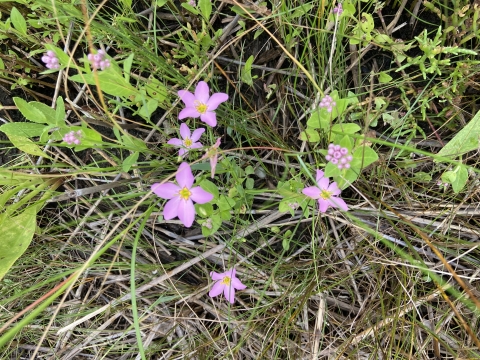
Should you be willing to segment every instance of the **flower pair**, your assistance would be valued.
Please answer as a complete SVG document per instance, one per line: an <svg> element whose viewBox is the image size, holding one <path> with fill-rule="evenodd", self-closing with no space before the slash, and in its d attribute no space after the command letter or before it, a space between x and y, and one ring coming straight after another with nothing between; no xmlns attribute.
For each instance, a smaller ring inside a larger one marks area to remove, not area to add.
<svg viewBox="0 0 480 360"><path fill-rule="evenodd" d="M105 59L106 54L104 50L100 50L95 54L91 53L87 55L87 57L91 64L94 70L99 69L104 70L111 65L110 61L106 58ZM59 61L54 51L49 50L42 56L42 60L45 64L48 69L58 69L60 66Z"/></svg>

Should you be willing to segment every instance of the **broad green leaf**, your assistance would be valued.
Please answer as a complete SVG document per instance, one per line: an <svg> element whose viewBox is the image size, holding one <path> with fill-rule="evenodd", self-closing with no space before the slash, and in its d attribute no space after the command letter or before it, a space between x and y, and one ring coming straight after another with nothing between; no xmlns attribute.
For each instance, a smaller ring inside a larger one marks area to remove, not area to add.
<svg viewBox="0 0 480 360"><path fill-rule="evenodd" d="M43 112L38 109L34 106L30 105L32 104L27 102L21 98L17 97L14 97L13 99L15 103L15 104L24 117L28 120L38 123L48 123L46 117L43 113Z"/></svg>
<svg viewBox="0 0 480 360"><path fill-rule="evenodd" d="M211 182L211 181L204 179L206 180L203 180L198 184L201 188L210 193L215 196L214 197L214 198L218 198L219 195L218 186Z"/></svg>
<svg viewBox="0 0 480 360"><path fill-rule="evenodd" d="M320 135L317 130L307 126L307 127L304 132L303 130L300 134L299 139L303 141L314 142L319 142L320 140Z"/></svg>
<svg viewBox="0 0 480 360"><path fill-rule="evenodd" d="M64 102L62 97L58 97L56 102L55 121L56 126L60 127L64 127L66 126L65 121L66 114L65 109Z"/></svg>
<svg viewBox="0 0 480 360"><path fill-rule="evenodd" d="M360 170L368 166L374 162L378 160L378 156L376 152L374 150L367 146L363 146L356 149L353 154L353 158L351 163L351 167L354 168L360 169Z"/></svg>
<svg viewBox="0 0 480 360"><path fill-rule="evenodd" d="M199 11L187 2L182 2L181 5L184 8L195 15L200 15Z"/></svg>
<svg viewBox="0 0 480 360"><path fill-rule="evenodd" d="M202 235L206 237L211 235L218 231L222 223L222 219L220 215L214 214L208 219L202 220L197 221L202 224ZM204 225L208 222L211 228L210 228Z"/></svg>
<svg viewBox="0 0 480 360"><path fill-rule="evenodd" d="M123 66L124 72L124 76L126 81L129 82L130 78L130 73L133 61L134 55L132 52L124 61Z"/></svg>
<svg viewBox="0 0 480 360"><path fill-rule="evenodd" d="M102 91L109 95L127 97L134 96L138 94L138 90L128 83L122 75L115 72L113 69L109 68L109 69L103 71L95 72L98 76L99 85ZM90 85L96 85L94 73L88 74L79 74L71 76L69 80L75 81L81 83L86 83Z"/></svg>
<svg viewBox="0 0 480 360"><path fill-rule="evenodd" d="M332 131L333 132L345 134L353 134L360 131L361 127L358 125L354 123L340 123L342 124L337 124L333 125L331 129Z"/></svg>
<svg viewBox="0 0 480 360"><path fill-rule="evenodd" d="M16 7L11 8L11 14L10 16L12 23L13 26L16 30L24 35L27 35L27 25L25 20L21 13L20 13Z"/></svg>
<svg viewBox="0 0 480 360"><path fill-rule="evenodd" d="M31 123L27 122L16 122L14 123L8 123L0 126L0 130L8 136L13 135L19 136L23 136L28 138L40 136L46 126L42 124Z"/></svg>
<svg viewBox="0 0 480 360"><path fill-rule="evenodd" d="M198 7L199 7L202 14L205 19L205 20L209 21L212 11L212 1L210 0L198 0Z"/></svg>
<svg viewBox="0 0 480 360"><path fill-rule="evenodd" d="M126 158L125 159L122 164L122 169L125 173L126 172L130 171L131 167L137 162L139 156L139 152L134 152Z"/></svg>
<svg viewBox="0 0 480 360"><path fill-rule="evenodd" d="M452 140L451 140L439 151L437 155L444 157L448 157L453 159L460 155L464 154L470 151L476 150L479 146L480 130L480 110L467 125L456 134Z"/></svg>
<svg viewBox="0 0 480 360"><path fill-rule="evenodd" d="M307 121L307 127L314 129L321 129L325 131L327 131L330 127L331 116L330 115L327 111L323 109L318 108L311 114L310 118Z"/></svg>
<svg viewBox="0 0 480 360"><path fill-rule="evenodd" d="M156 78L150 77L149 80L145 86L146 91L149 96L157 100L161 103L165 101L168 95L168 91L166 86Z"/></svg>
<svg viewBox="0 0 480 360"><path fill-rule="evenodd" d="M227 197L224 195L220 195L219 199L217 203L218 206L221 211L229 210L233 208L235 206L236 202L234 199Z"/></svg>
<svg viewBox="0 0 480 360"><path fill-rule="evenodd" d="M33 185L34 184L38 184L44 181L42 179L35 176L19 172L8 170L0 167L0 185L5 185L12 186L20 184L25 184L29 183Z"/></svg>
<svg viewBox="0 0 480 360"><path fill-rule="evenodd" d="M463 165L459 165L452 171L448 171L441 175L442 181L452 184L452 188L455 193L459 193L463 189L467 182L468 178L468 171L467 167Z"/></svg>
<svg viewBox="0 0 480 360"><path fill-rule="evenodd" d="M252 54L247 60L245 63L244 67L241 70L241 80L250 86L254 85L253 84L253 79L251 73L252 66L254 58Z"/></svg>
<svg viewBox="0 0 480 360"><path fill-rule="evenodd" d="M22 136L10 135L8 137L9 139L16 148L26 153L31 155L49 158L49 156L41 150L39 146L26 137Z"/></svg>
<svg viewBox="0 0 480 360"><path fill-rule="evenodd" d="M380 83L390 83L393 78L385 72L380 72L379 76L378 78Z"/></svg>
<svg viewBox="0 0 480 360"><path fill-rule="evenodd" d="M36 213L34 208L28 208L22 213L13 217L0 217L0 226L2 230L2 235L0 241L0 279L2 279L19 257L23 254L30 244L36 228Z"/></svg>
<svg viewBox="0 0 480 360"><path fill-rule="evenodd" d="M158 101L155 99L150 99L146 102L145 102L137 113L139 115L148 120L149 120L152 114L158 107Z"/></svg>
<svg viewBox="0 0 480 360"><path fill-rule="evenodd" d="M55 110L47 105L40 102L33 101L28 103L30 104L28 105L32 106L43 113L45 117L47 124L52 125L56 125L56 114Z"/></svg>

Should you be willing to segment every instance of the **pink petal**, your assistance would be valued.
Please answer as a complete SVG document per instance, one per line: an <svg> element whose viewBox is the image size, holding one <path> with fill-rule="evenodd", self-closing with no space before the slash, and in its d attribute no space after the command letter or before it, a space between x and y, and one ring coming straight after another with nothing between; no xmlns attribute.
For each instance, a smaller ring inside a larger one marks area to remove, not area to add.
<svg viewBox="0 0 480 360"><path fill-rule="evenodd" d="M208 102L209 98L209 87L207 83L203 81L200 81L197 85L195 91L195 99L205 104Z"/></svg>
<svg viewBox="0 0 480 360"><path fill-rule="evenodd" d="M225 278L225 273L218 273L213 271L211 272L210 273L210 277L211 277L213 281L223 280L224 276Z"/></svg>
<svg viewBox="0 0 480 360"><path fill-rule="evenodd" d="M178 209L181 198L179 197L174 197L165 204L163 211L163 216L165 220L170 220L178 216Z"/></svg>
<svg viewBox="0 0 480 360"><path fill-rule="evenodd" d="M211 297L215 297L222 293L224 290L225 286L221 281L217 281L212 287L210 291L209 292L209 296Z"/></svg>
<svg viewBox="0 0 480 360"><path fill-rule="evenodd" d="M180 120L190 117L191 118L197 118L201 115L200 114L196 109L195 107L186 107L179 113L178 118Z"/></svg>
<svg viewBox="0 0 480 360"><path fill-rule="evenodd" d="M190 138L193 141L191 142L195 142L199 140L201 136L205 131L205 128L199 128L195 130L194 129L193 133Z"/></svg>
<svg viewBox="0 0 480 360"><path fill-rule="evenodd" d="M179 156L182 157L189 151L184 148L181 148L179 151Z"/></svg>
<svg viewBox="0 0 480 360"><path fill-rule="evenodd" d="M224 276L231 278L231 279L236 277L236 269L234 268L232 268L224 272Z"/></svg>
<svg viewBox="0 0 480 360"><path fill-rule="evenodd" d="M319 206L319 210L321 213L325 213L330 205L330 204L329 200L326 200L322 198L319 198L318 200Z"/></svg>
<svg viewBox="0 0 480 360"><path fill-rule="evenodd" d="M217 124L216 116L215 112L212 112L208 111L205 113L200 115L200 119L208 125L215 127Z"/></svg>
<svg viewBox="0 0 480 360"><path fill-rule="evenodd" d="M157 183L153 184L151 188L154 193L158 196L164 199L171 199L175 197L180 189L180 187L172 182L167 182L169 183L160 184L162 183Z"/></svg>
<svg viewBox="0 0 480 360"><path fill-rule="evenodd" d="M187 200L181 199L179 203L178 204L178 217L186 228L191 227L193 223L195 216L195 209L193 203L190 199Z"/></svg>
<svg viewBox="0 0 480 360"><path fill-rule="evenodd" d="M231 283L234 288L238 290L241 290L246 289L246 285L245 285L237 278L235 277L231 279Z"/></svg>
<svg viewBox="0 0 480 360"><path fill-rule="evenodd" d="M190 92L186 90L182 90L178 91L178 93L179 96L184 103L186 107L194 107L195 96Z"/></svg>
<svg viewBox="0 0 480 360"><path fill-rule="evenodd" d="M345 211L348 211L348 206L343 199L336 197L331 197L330 202L331 205L335 207L339 208Z"/></svg>
<svg viewBox="0 0 480 360"><path fill-rule="evenodd" d="M317 183L319 189L322 190L327 190L329 185L329 178L322 177Z"/></svg>
<svg viewBox="0 0 480 360"><path fill-rule="evenodd" d="M232 304L234 303L235 299L235 291L234 287L230 284L230 286L224 286L224 295L227 300Z"/></svg>
<svg viewBox="0 0 480 360"><path fill-rule="evenodd" d="M321 170L317 170L316 173L316 178L317 184L320 180L320 179L324 177L324 172Z"/></svg>
<svg viewBox="0 0 480 360"><path fill-rule="evenodd" d="M191 197L192 200L197 203L202 204L206 203L212 200L213 200L213 194L209 193L200 187L198 186L196 187L190 189L190 190L192 194Z"/></svg>
<svg viewBox="0 0 480 360"><path fill-rule="evenodd" d="M228 99L228 94L224 93L214 93L209 99L207 103L208 109L209 111L213 111L216 110L219 105L223 102L227 101Z"/></svg>
<svg viewBox="0 0 480 360"><path fill-rule="evenodd" d="M214 178L216 167L218 159L218 154L213 155L210 160L211 172L211 178Z"/></svg>
<svg viewBox="0 0 480 360"><path fill-rule="evenodd" d="M340 195L341 191L336 183L337 182L332 182L334 183L330 184L327 191L331 193L334 196Z"/></svg>
<svg viewBox="0 0 480 360"><path fill-rule="evenodd" d="M183 122L180 126L180 134L183 139L189 138L191 133L189 127L184 123Z"/></svg>
<svg viewBox="0 0 480 360"><path fill-rule="evenodd" d="M302 190L302 193L307 196L313 199L318 199L320 196L321 190L317 187L313 186L311 187L307 187Z"/></svg>
<svg viewBox="0 0 480 360"><path fill-rule="evenodd" d="M172 138L174 139L170 139L167 143L168 144L176 146L181 146L183 145L183 141L177 138Z"/></svg>
<svg viewBox="0 0 480 360"><path fill-rule="evenodd" d="M186 186L189 190L193 184L194 180L194 178L190 167L188 163L184 162L179 166L176 176L176 179L178 184L182 189Z"/></svg>
<svg viewBox="0 0 480 360"><path fill-rule="evenodd" d="M197 143L193 143L190 147L190 149L196 149L201 148L204 146L199 142L195 142Z"/></svg>

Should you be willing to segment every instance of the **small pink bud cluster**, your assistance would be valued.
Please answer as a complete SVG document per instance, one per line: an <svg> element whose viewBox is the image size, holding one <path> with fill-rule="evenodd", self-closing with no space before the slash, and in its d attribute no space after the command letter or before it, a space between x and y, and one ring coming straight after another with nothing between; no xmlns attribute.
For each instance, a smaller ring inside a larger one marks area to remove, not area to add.
<svg viewBox="0 0 480 360"><path fill-rule="evenodd" d="M97 54L88 54L87 58L91 63L93 69L99 69L104 70L109 67L111 65L109 60L105 58L106 53L102 50L98 50Z"/></svg>
<svg viewBox="0 0 480 360"><path fill-rule="evenodd" d="M328 153L325 157L327 161L329 161L334 164L340 169L346 168L345 169L351 168L350 167L350 163L352 159L352 155L348 155L348 149L344 148L339 145L334 145L333 143L329 145L328 149Z"/></svg>
<svg viewBox="0 0 480 360"><path fill-rule="evenodd" d="M81 142L82 133L79 129L78 131L72 131L68 133L63 137L63 141L70 145L74 145L72 144L79 145Z"/></svg>
<svg viewBox="0 0 480 360"><path fill-rule="evenodd" d="M41 59L45 64L45 66L49 69L58 69L59 67L59 61L54 52L50 50L48 50L44 56L43 55Z"/></svg>
<svg viewBox="0 0 480 360"><path fill-rule="evenodd" d="M337 3L339 4L337 6L333 8L333 13L336 14L341 15L343 11L343 8L341 3Z"/></svg>
<svg viewBox="0 0 480 360"><path fill-rule="evenodd" d="M326 108L328 112L331 112L334 106L336 106L336 104L334 100L328 95L326 95L321 101L319 105L320 108Z"/></svg>

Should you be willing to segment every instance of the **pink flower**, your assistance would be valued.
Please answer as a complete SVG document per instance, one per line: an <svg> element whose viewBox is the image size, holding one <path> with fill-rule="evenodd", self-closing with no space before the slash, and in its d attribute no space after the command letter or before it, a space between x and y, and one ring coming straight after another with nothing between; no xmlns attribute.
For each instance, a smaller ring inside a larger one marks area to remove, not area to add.
<svg viewBox="0 0 480 360"><path fill-rule="evenodd" d="M217 140L215 144L208 149L206 153L202 158L203 159L210 158L211 174L211 178L214 178L216 167L218 160L218 149L220 145L221 141L221 138L217 138Z"/></svg>
<svg viewBox="0 0 480 360"><path fill-rule="evenodd" d="M318 200L320 212L325 213L330 206L339 208L345 211L348 211L348 207L344 200L339 197L341 191L335 182L330 183L328 178L324 177L323 171L317 169L317 174L316 178L317 186L307 187L302 190L303 194L313 199Z"/></svg>
<svg viewBox="0 0 480 360"><path fill-rule="evenodd" d="M56 56L55 52L51 50L48 50L41 58L45 65L48 69L57 69L60 67L58 58Z"/></svg>
<svg viewBox="0 0 480 360"><path fill-rule="evenodd" d="M207 203L213 199L213 195L207 192L200 187L192 187L194 180L191 169L188 163L184 162L179 167L176 176L176 180L178 185L172 182L162 184L160 183L156 183L152 185L152 191L161 198L170 200L164 205L163 215L165 220L170 220L176 217L178 217L185 227L191 227L195 217L195 208L193 202L201 204Z"/></svg>
<svg viewBox="0 0 480 360"><path fill-rule="evenodd" d="M171 139L167 142L168 144L180 147L179 156L185 156L189 149L195 149L200 148L203 146L200 142L196 142L198 141L205 130L204 128L195 129L192 135L190 130L186 124L182 123L180 126L180 134L183 140L176 138Z"/></svg>
<svg viewBox="0 0 480 360"><path fill-rule="evenodd" d="M182 90L178 91L178 94L187 107L180 112L178 118L181 120L188 117L195 118L200 117L200 120L213 127L217 124L215 111L220 104L228 99L228 95L224 93L215 93L211 96L209 96L209 88L207 83L201 80L197 85L194 94L186 90Z"/></svg>
<svg viewBox="0 0 480 360"><path fill-rule="evenodd" d="M223 292L226 299L232 304L234 303L235 299L235 290L242 290L246 288L236 276L236 272L235 267L221 274L211 271L210 275L213 281L216 281L209 293L209 296L213 298L219 295Z"/></svg>
<svg viewBox="0 0 480 360"><path fill-rule="evenodd" d="M351 155L348 155L348 148L343 148L339 145L335 145L331 143L328 148L328 152L325 157L327 161L329 161L335 165L340 169L346 169L350 168L350 163L353 158Z"/></svg>
<svg viewBox="0 0 480 360"><path fill-rule="evenodd" d="M64 135L63 140L65 142L69 145L74 145L72 144L79 145L81 142L82 133L79 129L78 131L71 131L68 133Z"/></svg>
<svg viewBox="0 0 480 360"><path fill-rule="evenodd" d="M109 60L105 58L106 53L102 49L98 50L97 54L93 54L91 53L87 55L88 60L90 61L93 69L99 69L104 70L109 67L111 65Z"/></svg>

